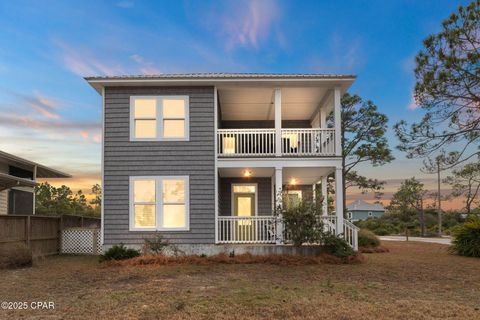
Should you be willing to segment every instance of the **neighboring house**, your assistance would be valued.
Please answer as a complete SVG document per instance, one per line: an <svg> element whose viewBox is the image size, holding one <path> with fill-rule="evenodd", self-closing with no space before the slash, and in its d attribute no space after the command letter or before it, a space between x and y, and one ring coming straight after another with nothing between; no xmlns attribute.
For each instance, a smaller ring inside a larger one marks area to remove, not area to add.
<svg viewBox="0 0 480 320"><path fill-rule="evenodd" d="M347 205L347 218L352 221L364 220L370 218L378 218L382 216L385 212L383 204L379 203L375 203L371 204L362 200L357 200Z"/></svg>
<svg viewBox="0 0 480 320"><path fill-rule="evenodd" d="M11 214L19 214L26 215L35 214L35 204L34 187L37 185L36 178L67 178L72 176L37 163L0 151L0 215Z"/></svg>
<svg viewBox="0 0 480 320"><path fill-rule="evenodd" d="M104 248L121 243L131 246L141 246L146 238L159 231L166 239L189 252L218 252L228 244L250 243L283 244L283 225L271 215L279 200L277 194L286 189L292 202L312 198L315 187L325 195L327 191L327 175L335 175L337 212L343 212L342 201L341 115L340 98L355 80L355 76L314 74L214 74L169 74L149 76L90 77L85 80L103 96L103 144L102 148L103 220L102 232ZM331 216L327 211L327 201L325 196L323 218L328 227L340 234L356 232L356 228L341 215ZM355 247L356 237L348 236L348 241ZM332 126L327 126L327 118L332 113Z"/></svg>

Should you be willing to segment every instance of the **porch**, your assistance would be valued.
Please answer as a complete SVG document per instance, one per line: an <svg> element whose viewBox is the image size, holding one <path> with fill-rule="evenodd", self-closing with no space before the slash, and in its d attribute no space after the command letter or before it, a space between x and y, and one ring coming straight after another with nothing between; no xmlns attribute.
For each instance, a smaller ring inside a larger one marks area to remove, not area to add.
<svg viewBox="0 0 480 320"><path fill-rule="evenodd" d="M329 232L335 235L342 235L349 244L356 250L357 246L357 228L351 223L343 219L343 210L341 200L341 171L334 166L319 166L318 162L300 162L307 167L292 166L268 167L268 161L264 162L265 167L255 167L251 166L235 167L236 161L220 163L218 171L217 192L216 244L290 244L289 232L284 227L282 217L274 215L274 209L279 205L294 205L300 201L312 201L317 197L322 197L322 211L318 218L325 232ZM340 190L335 193L335 210L329 210L328 197L328 176L333 174L336 178L334 184ZM283 193L284 198L276 196ZM310 166L312 163L318 166Z"/></svg>

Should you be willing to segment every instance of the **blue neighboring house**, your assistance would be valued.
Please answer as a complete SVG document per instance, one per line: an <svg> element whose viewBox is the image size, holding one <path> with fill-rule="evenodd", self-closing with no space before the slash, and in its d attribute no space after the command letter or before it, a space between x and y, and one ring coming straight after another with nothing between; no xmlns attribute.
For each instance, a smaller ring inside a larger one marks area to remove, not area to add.
<svg viewBox="0 0 480 320"><path fill-rule="evenodd" d="M361 200L357 200L347 205L347 218L351 221L365 220L369 218L378 218L382 216L385 212L384 206L380 203L376 203L372 204Z"/></svg>

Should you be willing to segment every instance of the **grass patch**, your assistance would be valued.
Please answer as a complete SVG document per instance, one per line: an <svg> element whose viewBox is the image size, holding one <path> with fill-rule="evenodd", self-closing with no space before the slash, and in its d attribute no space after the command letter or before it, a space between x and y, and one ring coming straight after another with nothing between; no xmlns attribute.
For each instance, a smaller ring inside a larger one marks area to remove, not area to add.
<svg viewBox="0 0 480 320"><path fill-rule="evenodd" d="M49 257L36 263L30 268L0 271L0 282L2 286L2 300L7 301L55 301L55 310L0 310L0 319L81 319L85 318L130 319L273 319L277 318L318 319L480 319L480 284L480 260L449 254L446 245L412 242L392 242L384 243L390 254L370 254L363 264L341 264L237 264L229 263L157 265L133 266L110 268L98 263L98 257L78 256L61 256Z"/></svg>

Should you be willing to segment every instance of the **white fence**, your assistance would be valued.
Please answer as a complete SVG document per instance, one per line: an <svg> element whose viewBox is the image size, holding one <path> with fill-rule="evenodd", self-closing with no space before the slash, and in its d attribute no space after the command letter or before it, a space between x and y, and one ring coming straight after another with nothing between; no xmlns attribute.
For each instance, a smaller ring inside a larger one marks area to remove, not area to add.
<svg viewBox="0 0 480 320"><path fill-rule="evenodd" d="M62 230L61 247L61 253L68 254L89 254L96 255L102 253L100 229L96 228L68 228Z"/></svg>
<svg viewBox="0 0 480 320"><path fill-rule="evenodd" d="M275 129L217 129L217 152L220 157L257 156L273 156L276 152L276 134ZM281 151L282 155L291 156L324 156L335 155L335 129L330 129L307 128L305 129L281 129Z"/></svg>

